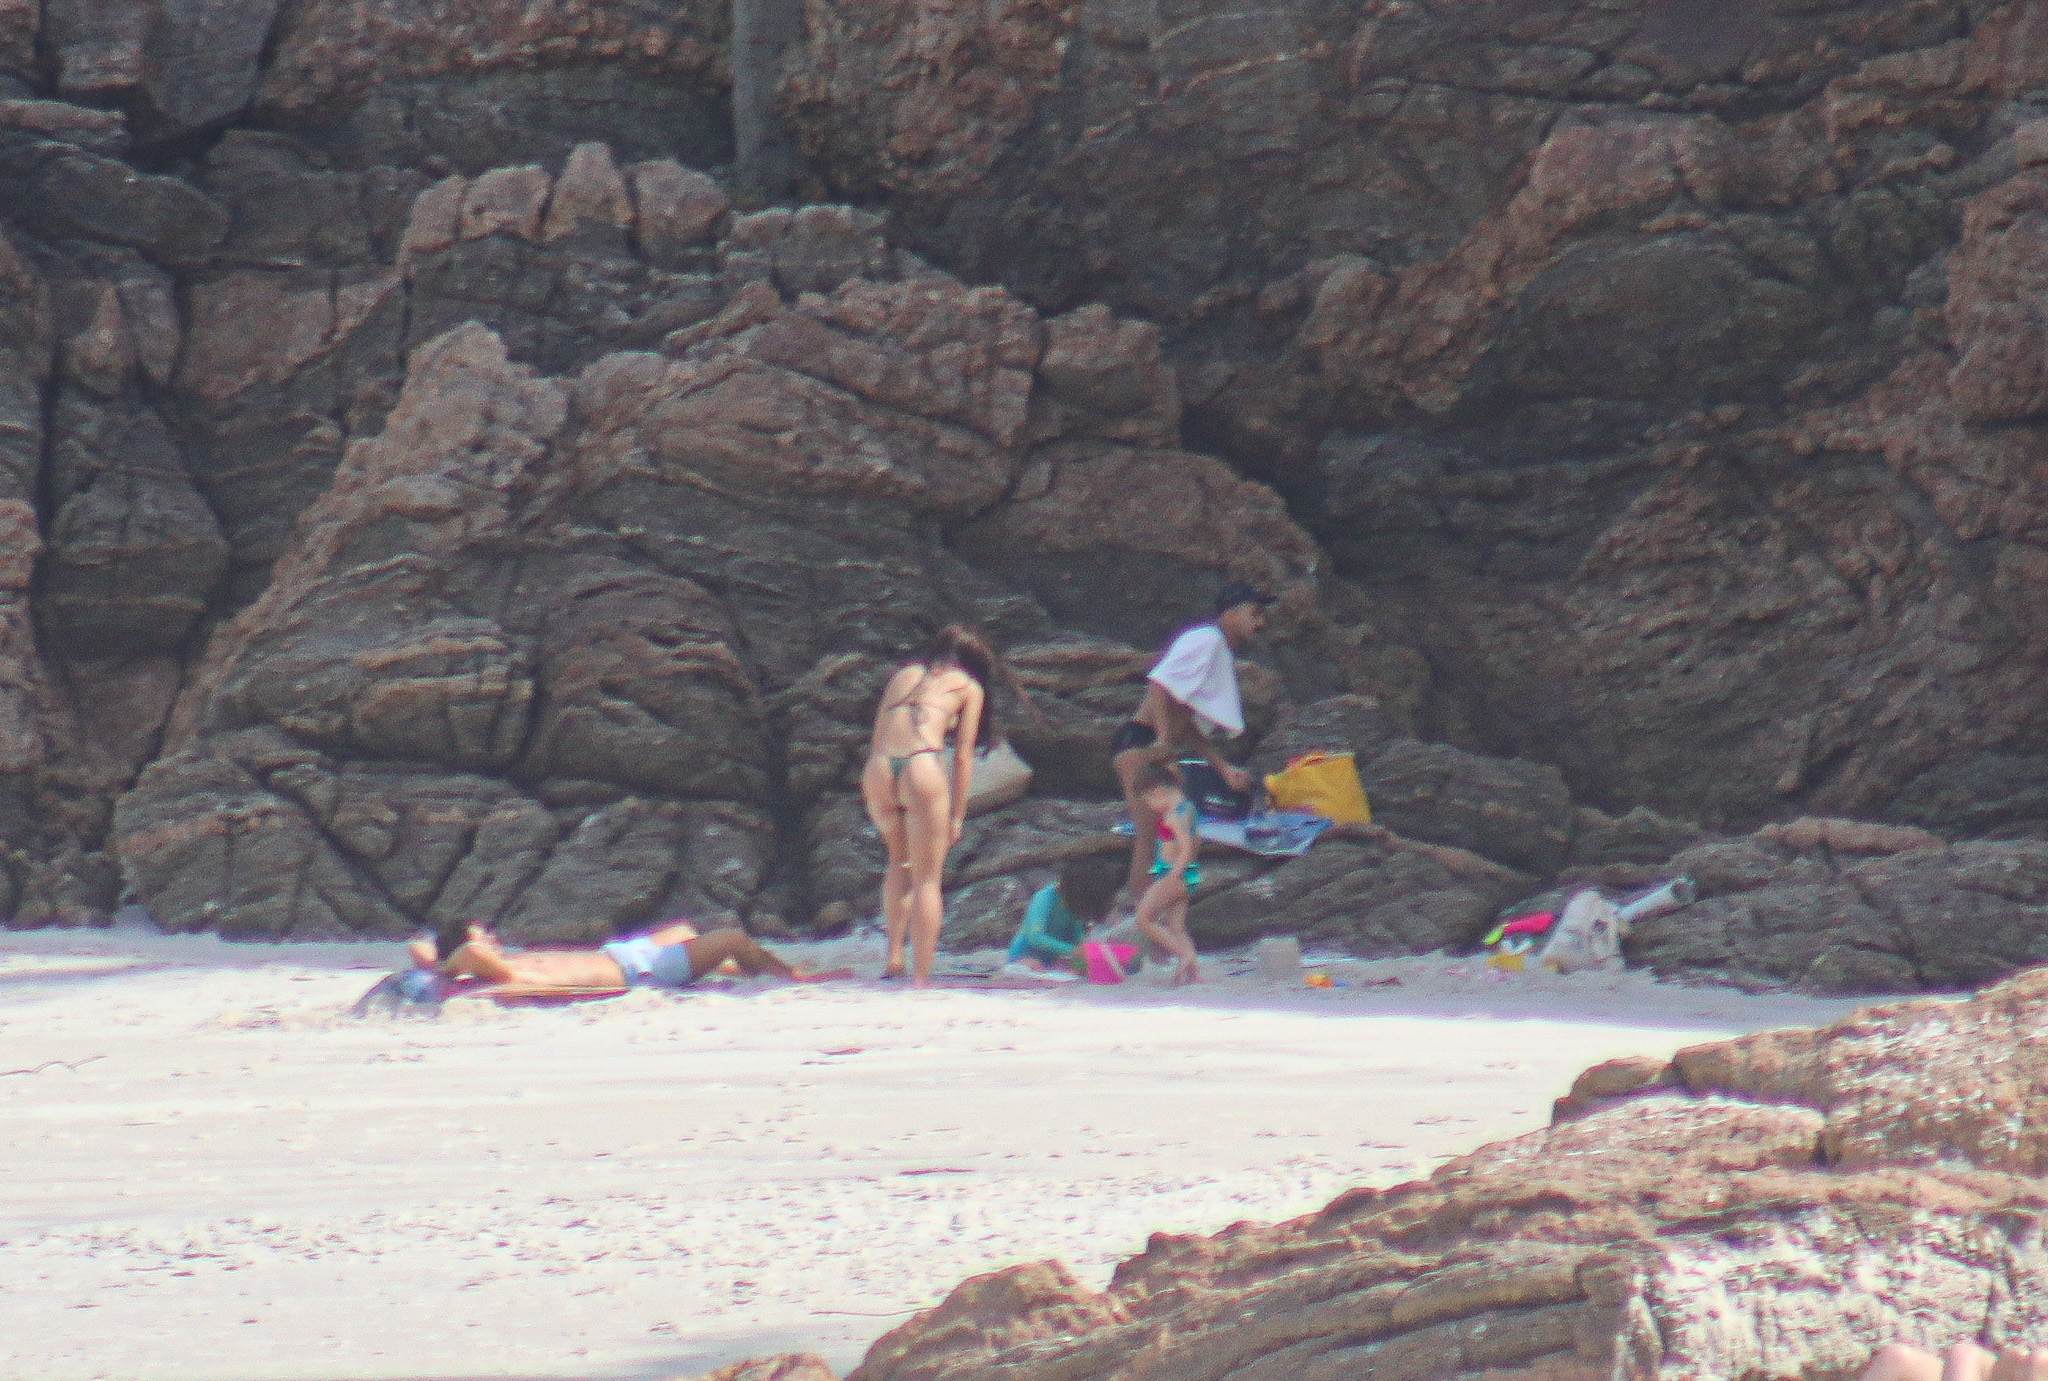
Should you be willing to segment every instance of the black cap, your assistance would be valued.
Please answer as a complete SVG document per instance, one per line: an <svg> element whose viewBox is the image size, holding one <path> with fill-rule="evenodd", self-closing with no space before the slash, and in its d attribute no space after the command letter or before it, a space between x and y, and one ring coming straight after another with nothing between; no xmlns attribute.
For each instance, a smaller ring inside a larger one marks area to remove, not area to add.
<svg viewBox="0 0 2048 1381"><path fill-rule="evenodd" d="M1219 616L1230 609L1245 604L1268 606L1276 603L1276 597L1245 582L1232 580L1225 583L1218 592L1214 607L1215 613Z"/></svg>

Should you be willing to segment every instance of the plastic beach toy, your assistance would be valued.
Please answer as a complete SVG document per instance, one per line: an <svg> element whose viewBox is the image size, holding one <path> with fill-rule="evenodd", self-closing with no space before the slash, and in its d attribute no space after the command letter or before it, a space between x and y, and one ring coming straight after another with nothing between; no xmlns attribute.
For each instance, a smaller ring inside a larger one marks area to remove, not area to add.
<svg viewBox="0 0 2048 1381"><path fill-rule="evenodd" d="M1137 955L1137 946L1120 943L1089 941L1082 948L1086 961L1086 977L1089 982L1097 984L1120 984L1129 975L1131 962Z"/></svg>

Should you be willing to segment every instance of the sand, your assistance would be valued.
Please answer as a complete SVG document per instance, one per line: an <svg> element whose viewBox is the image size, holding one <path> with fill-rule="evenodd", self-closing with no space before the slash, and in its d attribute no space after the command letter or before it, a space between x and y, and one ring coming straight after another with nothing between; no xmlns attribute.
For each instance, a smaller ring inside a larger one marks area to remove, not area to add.
<svg viewBox="0 0 2048 1381"><path fill-rule="evenodd" d="M1309 1211L1350 1185L1393 1185L1488 1141L1538 1128L1578 1070L1601 1059L1837 1016L1849 1004L1659 985L1640 975L1504 975L1442 957L1335 966L1341 980L1400 978L1400 985L1314 990L1249 974L1247 959L1212 959L1204 987L912 993L873 981L803 987L751 984L534 1010L456 1002L437 1019L347 1019L343 1011L397 957L394 945L245 946L128 931L0 933L0 1378L638 1378L689 1374L748 1353L803 1346L849 1368L873 1339L970 1273L1055 1256L1097 1284L1153 1230L1196 1232ZM880 950L867 938L795 952L877 969Z"/></svg>

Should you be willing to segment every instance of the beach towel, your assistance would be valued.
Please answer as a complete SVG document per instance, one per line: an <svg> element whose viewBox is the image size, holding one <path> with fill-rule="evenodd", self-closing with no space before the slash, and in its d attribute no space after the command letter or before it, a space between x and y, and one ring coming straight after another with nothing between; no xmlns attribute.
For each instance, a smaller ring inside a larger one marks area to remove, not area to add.
<svg viewBox="0 0 2048 1381"><path fill-rule="evenodd" d="M379 1011L395 1014L435 1012L444 1002L460 998L485 998L501 1003L561 1003L617 996L629 990L624 987L574 987L513 982L493 983L473 979L451 980L424 969L412 968L383 976L348 1010L351 1017L363 1017Z"/></svg>
<svg viewBox="0 0 2048 1381"><path fill-rule="evenodd" d="M1333 823L1329 819L1304 812L1273 811L1255 815L1242 820L1213 820L1203 816L1197 822L1197 834L1202 840L1264 857L1295 857L1303 855ZM1113 832L1128 836L1133 830L1132 822L1125 820L1113 825Z"/></svg>

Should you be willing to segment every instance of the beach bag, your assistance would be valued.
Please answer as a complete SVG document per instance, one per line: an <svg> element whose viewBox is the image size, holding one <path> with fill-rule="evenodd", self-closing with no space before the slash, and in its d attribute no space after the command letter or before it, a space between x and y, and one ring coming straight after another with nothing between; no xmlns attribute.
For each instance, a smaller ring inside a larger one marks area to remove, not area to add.
<svg viewBox="0 0 2048 1381"><path fill-rule="evenodd" d="M1033 770L1006 740L975 750L965 814L975 815L1013 803L1028 794L1033 778ZM943 770L950 775L954 758L953 751L948 749L941 755Z"/></svg>
<svg viewBox="0 0 2048 1381"><path fill-rule="evenodd" d="M1568 901L1538 959L1542 966L1564 974L1599 968L1619 967L1621 962L1620 941L1628 930L1627 920L1613 903L1591 889L1579 892Z"/></svg>
<svg viewBox="0 0 2048 1381"><path fill-rule="evenodd" d="M1204 759L1180 759L1178 766L1184 795L1195 805L1200 817L1211 820L1243 820L1251 814L1254 800L1251 790L1240 792L1231 788L1220 773Z"/></svg>
<svg viewBox="0 0 2048 1381"><path fill-rule="evenodd" d="M1089 982L1099 984L1114 984L1123 982L1129 975L1138 952L1137 947L1129 944L1099 941L1087 941L1081 946L1086 965L1085 976Z"/></svg>
<svg viewBox="0 0 2048 1381"><path fill-rule="evenodd" d="M1293 758L1283 771L1265 777L1265 786L1273 807L1305 810L1339 823L1369 824L1372 816L1351 751L1335 752L1314 752Z"/></svg>

